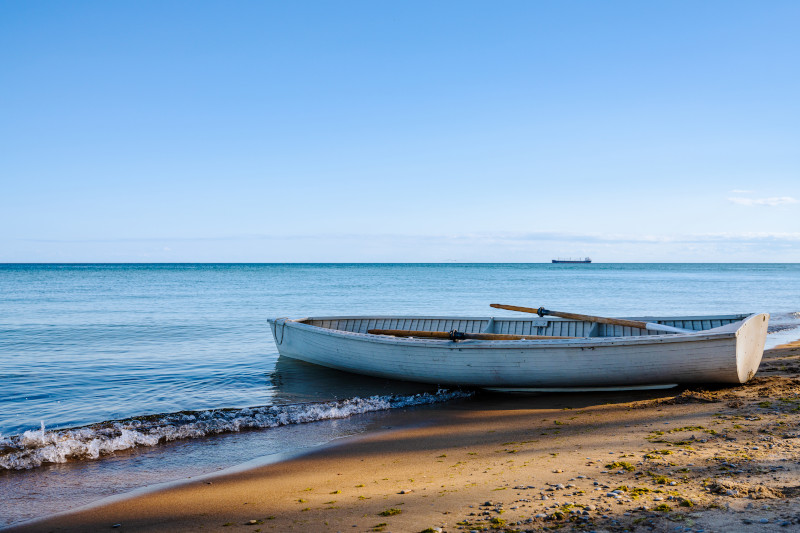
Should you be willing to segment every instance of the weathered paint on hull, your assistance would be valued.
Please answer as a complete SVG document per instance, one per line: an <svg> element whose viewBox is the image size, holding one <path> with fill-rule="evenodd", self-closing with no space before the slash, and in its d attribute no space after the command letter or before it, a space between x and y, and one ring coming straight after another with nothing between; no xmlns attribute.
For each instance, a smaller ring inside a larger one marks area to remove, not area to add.
<svg viewBox="0 0 800 533"><path fill-rule="evenodd" d="M590 387L702 382L707 383L743 383L755 375L763 352L768 315L750 315L745 321L686 335L660 335L536 341L459 341L411 339L380 336L323 328L286 319L269 321L281 355L328 367L372 376L447 385L486 387Z"/></svg>

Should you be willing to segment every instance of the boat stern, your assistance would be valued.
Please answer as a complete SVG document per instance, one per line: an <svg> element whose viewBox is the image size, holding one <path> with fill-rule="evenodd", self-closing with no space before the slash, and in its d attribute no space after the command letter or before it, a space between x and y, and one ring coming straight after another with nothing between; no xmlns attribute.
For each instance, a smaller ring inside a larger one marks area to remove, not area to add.
<svg viewBox="0 0 800 533"><path fill-rule="evenodd" d="M753 315L746 319L740 328L736 331L736 360L739 383L745 383L754 377L759 367L763 354L767 333L769 314L765 313L762 313Z"/></svg>

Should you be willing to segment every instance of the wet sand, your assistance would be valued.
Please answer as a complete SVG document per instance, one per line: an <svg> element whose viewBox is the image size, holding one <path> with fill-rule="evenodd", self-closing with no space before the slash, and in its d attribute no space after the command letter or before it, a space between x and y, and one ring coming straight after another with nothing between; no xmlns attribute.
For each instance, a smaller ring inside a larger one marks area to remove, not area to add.
<svg viewBox="0 0 800 533"><path fill-rule="evenodd" d="M518 531L552 529L584 531L785 531L800 528L800 342L766 351L757 377L746 385L730 387L694 387L665 390L582 394L507 395L486 393L433 410L408 410L392 415L392 429L339 443L299 458L238 473L197 480L13 528L9 531L186 531L190 530L251 531Z"/></svg>

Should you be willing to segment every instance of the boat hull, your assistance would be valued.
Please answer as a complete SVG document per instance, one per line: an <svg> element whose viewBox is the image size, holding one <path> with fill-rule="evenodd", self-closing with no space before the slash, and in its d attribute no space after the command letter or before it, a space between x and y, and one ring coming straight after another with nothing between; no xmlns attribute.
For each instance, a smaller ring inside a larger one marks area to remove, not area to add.
<svg viewBox="0 0 800 533"><path fill-rule="evenodd" d="M458 341L392 337L327 328L287 319L269 320L280 355L340 370L384 378L448 385L505 388L635 386L674 383L744 383L755 375L761 360L769 315L757 314L723 326L687 334L643 335L552 340L484 341Z"/></svg>

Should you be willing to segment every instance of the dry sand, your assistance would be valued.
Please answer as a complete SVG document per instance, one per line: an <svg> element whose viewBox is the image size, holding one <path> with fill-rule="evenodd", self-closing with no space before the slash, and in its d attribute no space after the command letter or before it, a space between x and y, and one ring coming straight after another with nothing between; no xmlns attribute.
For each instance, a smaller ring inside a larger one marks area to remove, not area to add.
<svg viewBox="0 0 800 533"><path fill-rule="evenodd" d="M11 531L187 531L396 531L535 531L558 529L566 531L800 531L800 343L767 351L757 377L746 385L711 389L696 387L658 391L581 394L507 395L484 394L434 410L411 410L393 415L394 429L343 442L296 459L239 473L202 480L30 524Z"/></svg>

